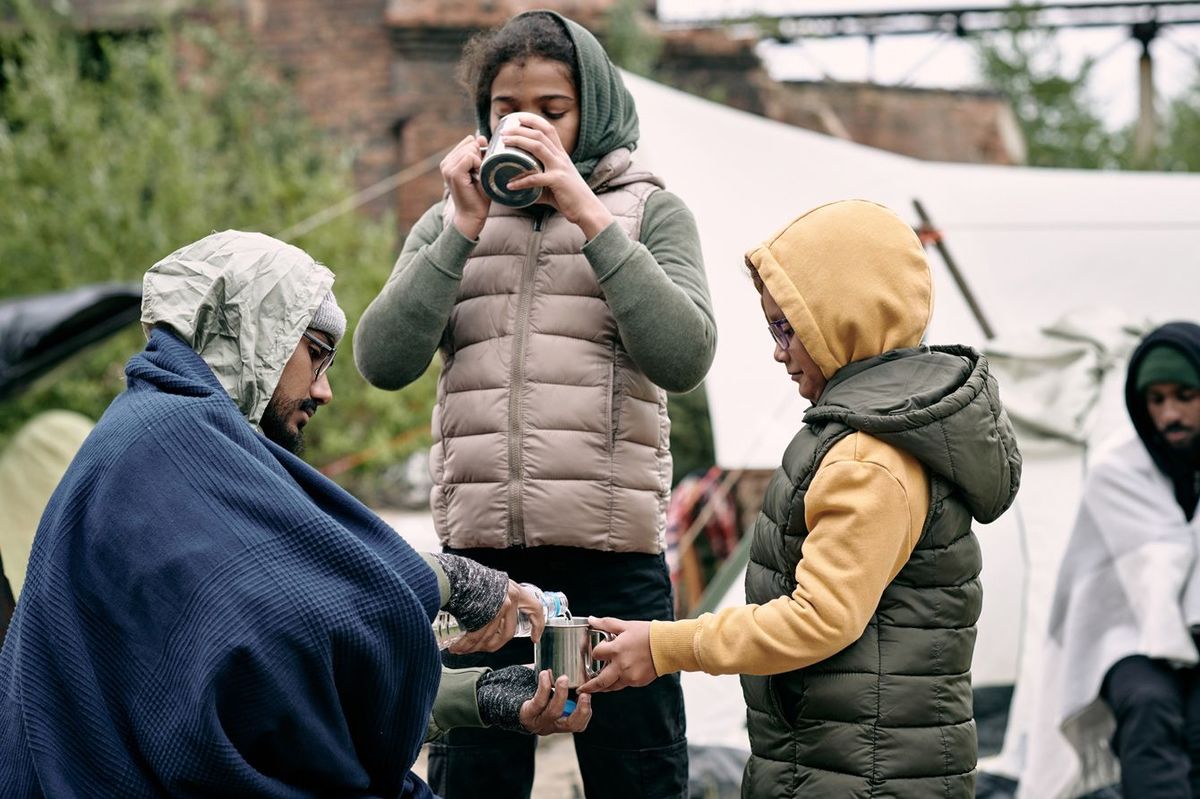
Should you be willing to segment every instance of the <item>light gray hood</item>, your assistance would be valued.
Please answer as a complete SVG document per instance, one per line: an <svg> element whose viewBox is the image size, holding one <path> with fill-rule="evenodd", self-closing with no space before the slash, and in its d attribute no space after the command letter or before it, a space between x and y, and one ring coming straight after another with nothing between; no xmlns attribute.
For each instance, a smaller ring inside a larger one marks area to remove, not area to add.
<svg viewBox="0 0 1200 799"><path fill-rule="evenodd" d="M263 234L230 230L210 235L178 250L155 264L144 277L141 321L146 331L159 322L168 325L204 359L249 422L257 428L283 369L334 280L334 274L302 250Z"/></svg>

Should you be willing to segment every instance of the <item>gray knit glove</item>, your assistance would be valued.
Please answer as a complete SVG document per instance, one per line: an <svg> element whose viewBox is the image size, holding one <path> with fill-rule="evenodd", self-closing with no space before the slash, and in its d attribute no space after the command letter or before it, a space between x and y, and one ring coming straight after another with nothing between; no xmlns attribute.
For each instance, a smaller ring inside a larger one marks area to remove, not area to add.
<svg viewBox="0 0 1200 799"><path fill-rule="evenodd" d="M537 675L532 669L518 664L486 673L479 679L476 691L480 718L487 725L511 731L529 733L520 723L520 712L522 705L533 697L537 689Z"/></svg>
<svg viewBox="0 0 1200 799"><path fill-rule="evenodd" d="M449 554L440 553L434 555L446 575L449 586L449 597L445 609L451 613L465 630L474 631L483 627L493 620L501 608L508 591L509 578L505 572L494 570L467 558Z"/></svg>

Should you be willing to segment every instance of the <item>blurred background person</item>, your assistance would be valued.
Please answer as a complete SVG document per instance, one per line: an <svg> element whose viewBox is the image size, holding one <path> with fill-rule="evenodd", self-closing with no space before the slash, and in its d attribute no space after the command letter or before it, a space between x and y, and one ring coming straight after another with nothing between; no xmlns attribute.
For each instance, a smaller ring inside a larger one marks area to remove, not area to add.
<svg viewBox="0 0 1200 799"><path fill-rule="evenodd" d="M1063 796L1089 771L1104 771L1113 755L1119 760L1122 795L1147 799L1200 796L1200 676L1196 640L1200 622L1200 571L1196 569L1200 524L1200 325L1173 321L1148 333L1129 359L1124 398L1136 435L1109 451L1091 468L1055 586L1043 695L1053 707L1050 724L1059 726L1039 740L1032 766L1020 781L1022 797Z"/></svg>

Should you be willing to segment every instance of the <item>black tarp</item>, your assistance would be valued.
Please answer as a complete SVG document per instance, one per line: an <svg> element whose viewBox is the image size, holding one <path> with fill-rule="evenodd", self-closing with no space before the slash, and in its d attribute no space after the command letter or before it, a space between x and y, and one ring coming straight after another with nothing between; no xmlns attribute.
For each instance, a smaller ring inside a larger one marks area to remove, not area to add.
<svg viewBox="0 0 1200 799"><path fill-rule="evenodd" d="M45 294L11 298L0 302L0 400L10 397L27 386L35 379L88 345L95 343L140 318L141 288L135 284L104 284Z"/></svg>

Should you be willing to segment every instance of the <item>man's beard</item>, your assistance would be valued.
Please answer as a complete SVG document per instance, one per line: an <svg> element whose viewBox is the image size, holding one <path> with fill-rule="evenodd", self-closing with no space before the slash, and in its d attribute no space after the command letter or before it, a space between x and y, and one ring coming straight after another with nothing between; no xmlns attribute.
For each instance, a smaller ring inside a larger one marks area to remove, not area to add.
<svg viewBox="0 0 1200 799"><path fill-rule="evenodd" d="M264 435L270 440L298 456L302 455L304 450L303 431L298 427L292 428L287 421L295 412L302 410L308 412L310 416L316 412L318 404L310 398L289 402L282 402L272 399L266 408L260 423Z"/></svg>
<svg viewBox="0 0 1200 799"><path fill-rule="evenodd" d="M1187 432L1191 429L1181 423L1171 423L1159 431L1163 443L1176 454L1185 458L1196 458L1200 453L1200 434L1194 433L1188 438L1178 442L1172 442L1167 439L1166 435L1173 432Z"/></svg>

